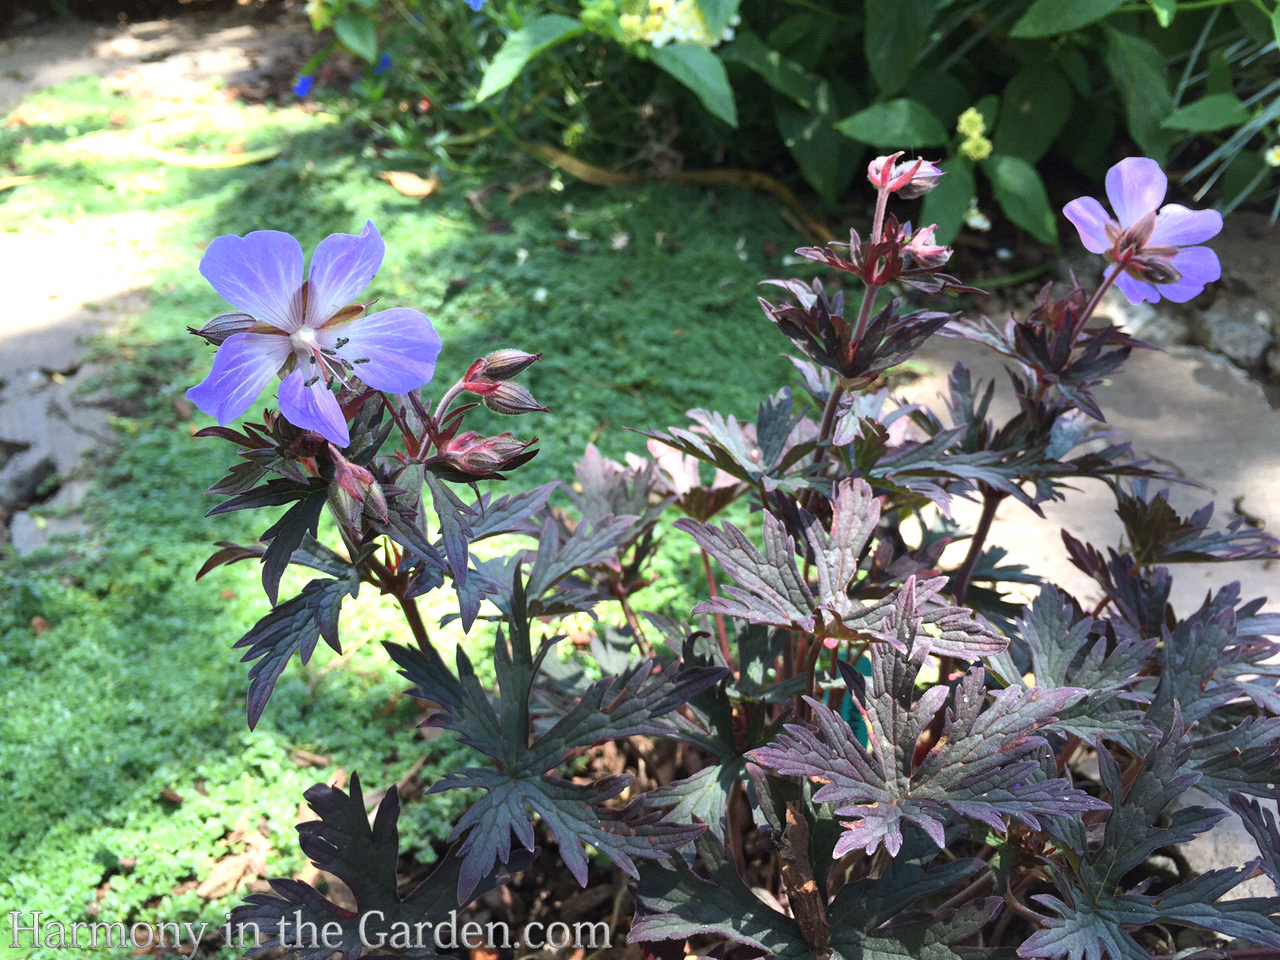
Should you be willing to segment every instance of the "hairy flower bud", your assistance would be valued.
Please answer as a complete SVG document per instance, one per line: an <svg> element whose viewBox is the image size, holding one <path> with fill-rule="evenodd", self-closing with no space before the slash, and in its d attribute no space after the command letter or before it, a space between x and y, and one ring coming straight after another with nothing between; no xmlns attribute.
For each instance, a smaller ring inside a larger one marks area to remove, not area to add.
<svg viewBox="0 0 1280 960"><path fill-rule="evenodd" d="M198 329L191 327L187 328L190 333L201 337L212 345L219 346L227 339L233 335L250 331L257 323L254 317L245 313L231 313L217 316Z"/></svg>
<svg viewBox="0 0 1280 960"><path fill-rule="evenodd" d="M547 412L548 408L539 404L528 390L519 384L508 381L502 381L495 384L493 389L485 395L483 401L486 407L497 413L507 415L517 415L534 412Z"/></svg>
<svg viewBox="0 0 1280 960"><path fill-rule="evenodd" d="M948 246L935 244L935 233L938 225L934 224L915 231L910 240L905 246L904 250L918 266L926 268L934 268L942 266L950 259L952 252Z"/></svg>
<svg viewBox="0 0 1280 960"><path fill-rule="evenodd" d="M920 159L896 162L901 152L892 155L877 157L868 164L868 178L872 185L898 194L905 199L917 198L931 191L945 173L933 163Z"/></svg>
<svg viewBox="0 0 1280 960"><path fill-rule="evenodd" d="M337 518L351 529L358 529L364 510L369 509L384 523L387 519L387 504L380 484L370 471L345 459L337 448L331 442L328 446L329 454L333 461L334 469L328 492L328 500Z"/></svg>
<svg viewBox="0 0 1280 960"><path fill-rule="evenodd" d="M489 354L484 358L483 375L492 380L508 380L517 376L541 358L541 354L529 354L519 350L507 348L498 350Z"/></svg>
<svg viewBox="0 0 1280 960"><path fill-rule="evenodd" d="M529 449L535 441L522 441L507 433L492 437L484 437L474 432L466 432L453 438L441 449L440 454L446 464L463 474L474 477L485 477L504 469L514 468L530 458Z"/></svg>

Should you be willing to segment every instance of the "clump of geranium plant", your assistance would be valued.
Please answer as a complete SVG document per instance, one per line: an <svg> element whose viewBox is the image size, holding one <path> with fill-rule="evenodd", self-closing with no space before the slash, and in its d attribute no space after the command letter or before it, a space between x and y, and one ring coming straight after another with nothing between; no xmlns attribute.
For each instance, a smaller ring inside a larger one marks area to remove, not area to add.
<svg viewBox="0 0 1280 960"><path fill-rule="evenodd" d="M224 543L204 568L257 557L273 608L245 637L251 725L291 657L308 660L321 637L337 649L338 609L364 582L399 601L414 643L386 648L419 699L482 760L430 786L478 791L433 872L412 890L397 889L397 790L387 790L371 825L357 778L348 792L320 784L306 794L319 819L299 826L303 851L349 887L355 903L341 906L301 880L278 880L236 910L231 922L310 959L377 951L421 958L448 954L428 933L540 858L556 858L585 887L591 848L629 878L634 915L614 914L616 930L649 956L1027 958L1261 957L1280 950L1280 901L1223 896L1259 872L1280 882L1280 825L1258 800L1280 796L1280 672L1272 665L1280 619L1231 584L1185 616L1170 606L1171 564L1276 557L1280 543L1238 521L1214 530L1210 508L1181 516L1158 484L1171 479L1105 432L1094 388L1118 373L1137 341L1092 317L1102 291L1114 283L1132 300L1188 299L1219 275L1210 240L1221 217L1164 202L1165 176L1149 159L1122 160L1106 181L1114 218L1095 200L1077 199L1065 210L1089 249L1110 261L1099 291L1044 289L1027 316L1002 323L880 300L886 286L934 295L972 290L944 271L951 251L888 210L892 198L927 193L941 173L934 165L896 155L870 164L878 204L870 232L800 254L860 280L860 298L801 280L770 281L782 300L760 305L794 350L800 386L763 399L753 422L696 409L690 426L647 432L652 459L613 463L589 448L573 490L556 484L495 497L475 482L500 479L535 454L534 443L462 429L477 403L514 416L543 410L519 378L539 357L506 349L477 360L432 406L424 395L440 346L427 318L403 307L371 315L348 303L375 274L383 252L375 230L325 240L304 283L296 241L270 232L214 241L202 270L237 310L198 331L219 347L212 375L191 396L224 423L201 432L233 441L242 459L211 490L228 498L212 512L289 505L253 546ZM1011 500L1034 512L1082 479L1110 485L1126 534L1105 549L1063 536L1070 558L1096 581L1101 596L1090 608L985 543L996 513ZM1017 413L1000 424L988 418L995 383L979 384L957 364L943 414L893 399L884 376L934 334L976 340L1006 357ZM634 610L662 515L673 511L706 560L707 596L687 620ZM446 664L416 606L421 595L452 588L464 627L496 620L495 691L483 688L467 651ZM1257 860L1195 876L1170 851L1210 828L1234 808L1260 847ZM614 604L626 627L602 627L591 648L592 670L552 656L555 618L599 609ZM677 746L657 768L593 778L574 762L604 744L634 738ZM227 427L278 374L281 412L236 432ZM530 547L504 559L478 559L469 546L500 533L528 535ZM761 513L763 542L713 517L742 499ZM281 571L292 562L320 572L295 598L275 602ZM946 509L956 497L982 503L976 528L960 532ZM334 514L340 545L316 540L324 510ZM1173 805L1194 785L1219 805ZM943 565L944 547L967 537L959 564ZM1039 591L1026 606L1011 599L1009 583ZM573 511L550 508L558 487Z"/></svg>

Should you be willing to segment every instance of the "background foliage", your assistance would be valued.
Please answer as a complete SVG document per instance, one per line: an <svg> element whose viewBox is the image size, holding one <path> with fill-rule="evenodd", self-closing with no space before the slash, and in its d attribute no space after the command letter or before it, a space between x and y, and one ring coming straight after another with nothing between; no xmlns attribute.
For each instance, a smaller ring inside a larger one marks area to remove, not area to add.
<svg viewBox="0 0 1280 960"><path fill-rule="evenodd" d="M313 23L379 73L356 84L359 115L397 148L430 155L444 168L483 162L491 149L556 147L601 166L666 175L684 167L731 166L790 176L796 169L810 188L829 202L841 198L868 158L891 149L918 150L951 172L924 212L949 241L975 197L992 197L1009 220L1046 244L1057 236L1040 171L1072 169L1096 182L1127 140L1228 209L1273 189L1279 119L1280 13L1270 0L1122 2L1118 0L864 0L854 3L760 0L497 0L476 13L457 0L311 0ZM504 133L507 144L483 134Z"/></svg>

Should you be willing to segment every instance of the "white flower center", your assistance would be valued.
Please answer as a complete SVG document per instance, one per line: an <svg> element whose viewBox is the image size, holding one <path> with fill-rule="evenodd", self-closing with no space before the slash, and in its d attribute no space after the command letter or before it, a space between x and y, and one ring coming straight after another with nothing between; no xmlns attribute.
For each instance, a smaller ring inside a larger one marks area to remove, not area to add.
<svg viewBox="0 0 1280 960"><path fill-rule="evenodd" d="M303 354L311 354L316 347L317 341L316 331L310 327L305 325L289 334L291 345L295 352Z"/></svg>

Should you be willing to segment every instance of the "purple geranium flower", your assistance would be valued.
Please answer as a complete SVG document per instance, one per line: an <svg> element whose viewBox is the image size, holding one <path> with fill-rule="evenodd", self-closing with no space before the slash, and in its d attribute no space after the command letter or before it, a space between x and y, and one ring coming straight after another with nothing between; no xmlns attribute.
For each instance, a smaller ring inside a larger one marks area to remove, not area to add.
<svg viewBox="0 0 1280 960"><path fill-rule="evenodd" d="M294 93L299 99L304 99L309 95L314 83L314 75L310 74L302 74L298 78L293 88Z"/></svg>
<svg viewBox="0 0 1280 960"><path fill-rule="evenodd" d="M376 275L384 256L384 244L375 226L369 221L360 235L332 234L318 245L312 257L309 279L303 280L303 249L292 235L275 230L217 237L208 247L199 269L215 290L242 313L219 319L220 344L209 377L186 392L189 400L224 426L244 414L276 373L283 376L278 393L281 414L295 426L314 431L343 448L350 442L347 424L331 383L346 383L349 373L374 390L404 394L431 381L442 343L428 318L414 309L396 308L365 315L363 306L351 303Z"/></svg>
<svg viewBox="0 0 1280 960"><path fill-rule="evenodd" d="M467 2L473 11L479 11L487 0L467 0Z"/></svg>
<svg viewBox="0 0 1280 960"><path fill-rule="evenodd" d="M1187 302L1202 291L1206 284L1221 277L1220 260L1211 248L1195 245L1214 237L1222 228L1222 216L1215 210L1194 211L1180 204L1161 204L1167 192L1167 177L1154 159L1133 157L1120 161L1106 173L1106 192L1118 219L1112 219L1099 201L1090 197L1077 198L1066 205L1062 211L1075 226L1086 249L1101 254L1121 268L1114 281L1131 303L1159 301L1162 297L1174 302Z"/></svg>

